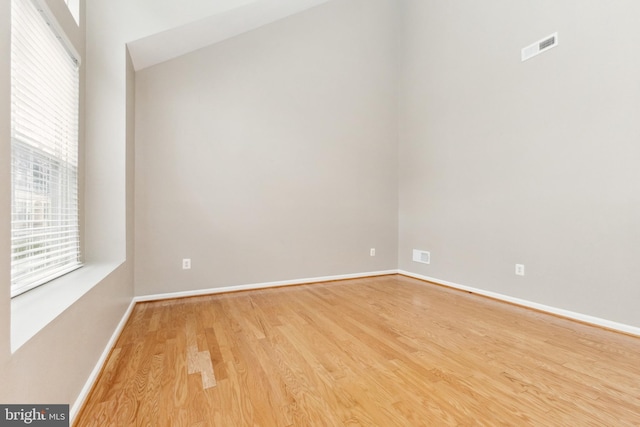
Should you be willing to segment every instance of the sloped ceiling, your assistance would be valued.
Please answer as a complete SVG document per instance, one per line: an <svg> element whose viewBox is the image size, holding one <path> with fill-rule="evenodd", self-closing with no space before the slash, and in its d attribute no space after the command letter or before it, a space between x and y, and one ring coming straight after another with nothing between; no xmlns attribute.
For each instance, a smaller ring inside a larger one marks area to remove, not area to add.
<svg viewBox="0 0 640 427"><path fill-rule="evenodd" d="M152 66L249 31L319 5L331 0L254 0L249 3L245 0L238 0L238 7L186 24L169 29L128 43L129 51L136 71Z"/></svg>

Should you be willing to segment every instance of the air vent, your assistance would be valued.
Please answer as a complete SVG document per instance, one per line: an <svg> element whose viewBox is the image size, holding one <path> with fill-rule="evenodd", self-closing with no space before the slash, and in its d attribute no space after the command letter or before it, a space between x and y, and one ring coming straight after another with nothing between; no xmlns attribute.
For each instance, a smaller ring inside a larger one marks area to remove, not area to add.
<svg viewBox="0 0 640 427"><path fill-rule="evenodd" d="M558 45L558 33L555 33L537 42L522 49L521 56L523 62Z"/></svg>
<svg viewBox="0 0 640 427"><path fill-rule="evenodd" d="M430 264L430 252L413 249L413 261L425 264Z"/></svg>
<svg viewBox="0 0 640 427"><path fill-rule="evenodd" d="M556 44L556 38L557 37L553 36L549 38L541 42L540 41L539 48L541 51Z"/></svg>

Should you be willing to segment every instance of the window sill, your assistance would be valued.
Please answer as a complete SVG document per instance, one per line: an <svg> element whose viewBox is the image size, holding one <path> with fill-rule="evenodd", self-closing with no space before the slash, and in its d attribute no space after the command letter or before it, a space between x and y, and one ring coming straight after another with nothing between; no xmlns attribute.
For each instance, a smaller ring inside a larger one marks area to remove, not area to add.
<svg viewBox="0 0 640 427"><path fill-rule="evenodd" d="M88 263L81 268L48 283L16 297L11 300L11 352L15 352L79 299L116 269L122 263L116 262L107 262L103 263Z"/></svg>

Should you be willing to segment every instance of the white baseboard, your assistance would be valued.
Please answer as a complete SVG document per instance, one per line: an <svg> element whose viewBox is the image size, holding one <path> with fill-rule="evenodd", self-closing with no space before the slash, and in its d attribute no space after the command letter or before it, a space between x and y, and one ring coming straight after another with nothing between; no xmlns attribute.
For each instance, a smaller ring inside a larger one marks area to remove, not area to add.
<svg viewBox="0 0 640 427"><path fill-rule="evenodd" d="M502 301L548 313L589 324L617 331L636 336L640 336L640 328L596 317L541 304L484 290L458 284L406 271L399 270L398 274L426 281L456 289L470 292Z"/></svg>
<svg viewBox="0 0 640 427"><path fill-rule="evenodd" d="M70 409L70 425L73 425L75 419L90 393L95 382L100 374L105 363L130 316L135 305L135 301L132 300L126 311L118 324L99 359L72 407Z"/></svg>
<svg viewBox="0 0 640 427"><path fill-rule="evenodd" d="M277 287L291 286L322 282L343 280L397 274L399 270L382 271L330 276L271 282L258 283L252 284L213 288L199 290L139 296L134 298L134 302L144 302L207 295L232 292L263 289Z"/></svg>

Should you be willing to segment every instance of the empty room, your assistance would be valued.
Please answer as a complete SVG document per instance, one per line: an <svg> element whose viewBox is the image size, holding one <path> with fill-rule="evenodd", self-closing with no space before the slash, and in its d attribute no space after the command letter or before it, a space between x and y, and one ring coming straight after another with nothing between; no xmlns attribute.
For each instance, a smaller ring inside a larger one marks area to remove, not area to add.
<svg viewBox="0 0 640 427"><path fill-rule="evenodd" d="M0 424L98 426L640 426L640 84L640 5L637 1L517 0L7 0L0 3L0 272L5 291L0 297Z"/></svg>

